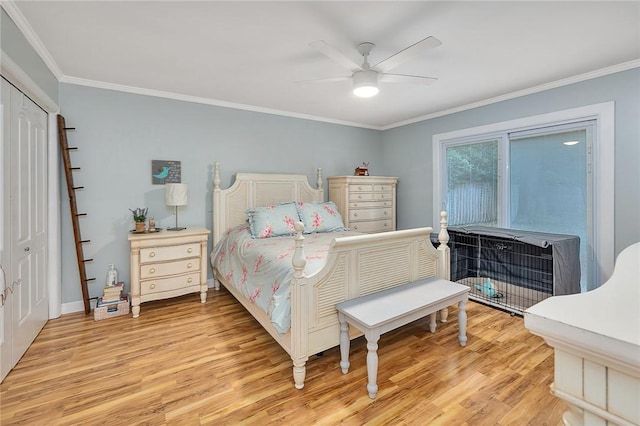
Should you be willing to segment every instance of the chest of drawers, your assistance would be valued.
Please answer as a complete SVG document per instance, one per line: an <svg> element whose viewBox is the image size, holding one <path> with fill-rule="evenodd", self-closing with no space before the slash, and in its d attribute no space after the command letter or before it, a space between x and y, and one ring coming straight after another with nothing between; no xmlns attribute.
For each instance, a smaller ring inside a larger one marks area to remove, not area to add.
<svg viewBox="0 0 640 426"><path fill-rule="evenodd" d="M205 228L188 228L180 231L173 231L163 230L157 233L149 234L130 234L131 297L133 317L138 317L140 312L140 303L148 301L169 298L200 291L201 302L205 304L207 295L207 275L206 262L207 246L209 230Z"/></svg>
<svg viewBox="0 0 640 426"><path fill-rule="evenodd" d="M337 176L328 178L329 194L329 199L335 203L343 218L345 226L355 231L367 233L375 233L396 230L396 187L398 178L394 177L370 176Z"/></svg>

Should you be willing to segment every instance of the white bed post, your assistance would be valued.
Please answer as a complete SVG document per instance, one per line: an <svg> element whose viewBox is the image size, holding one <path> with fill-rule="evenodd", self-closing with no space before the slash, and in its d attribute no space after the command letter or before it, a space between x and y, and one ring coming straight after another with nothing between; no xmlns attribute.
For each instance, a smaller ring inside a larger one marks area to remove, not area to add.
<svg viewBox="0 0 640 426"><path fill-rule="evenodd" d="M317 188L320 192L321 191L322 196L322 200L319 201L324 201L323 179L322 174L322 168L317 168L317 178L316 182Z"/></svg>
<svg viewBox="0 0 640 426"><path fill-rule="evenodd" d="M450 238L447 229L447 212L443 210L440 214L440 228L438 238L440 244L437 248L439 255L438 273L439 277L450 281L450 248L447 246ZM448 308L445 308L440 311L440 318L441 322L446 322L448 317Z"/></svg>
<svg viewBox="0 0 640 426"><path fill-rule="evenodd" d="M213 217L213 246L215 249L215 246L220 239L222 230L221 227L219 215L216 214L216 208L220 208L219 207L221 201L220 174L220 166L219 162L214 162L214 171L213 182L214 186L213 190L212 199L213 209L212 207ZM214 290L220 290L220 284L216 277L214 271L213 275L214 285Z"/></svg>
<svg viewBox="0 0 640 426"><path fill-rule="evenodd" d="M307 284L307 280L304 274L304 269L306 265L306 260L303 249L304 239L302 232L304 225L302 222L297 222L295 226L296 231L295 244L295 249L292 261L294 272L291 282L291 338L292 344L291 351L291 355L293 363L293 376L296 389L303 389L306 373L306 362L308 358L308 312L309 300Z"/></svg>

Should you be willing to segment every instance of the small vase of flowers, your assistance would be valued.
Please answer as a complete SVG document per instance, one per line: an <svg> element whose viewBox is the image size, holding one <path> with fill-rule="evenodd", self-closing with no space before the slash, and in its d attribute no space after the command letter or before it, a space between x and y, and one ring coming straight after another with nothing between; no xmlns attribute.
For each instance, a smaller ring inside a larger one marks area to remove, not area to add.
<svg viewBox="0 0 640 426"><path fill-rule="evenodd" d="M148 208L136 208L134 209L129 209L132 213L133 220L135 223L135 232L145 232L145 224L148 212Z"/></svg>

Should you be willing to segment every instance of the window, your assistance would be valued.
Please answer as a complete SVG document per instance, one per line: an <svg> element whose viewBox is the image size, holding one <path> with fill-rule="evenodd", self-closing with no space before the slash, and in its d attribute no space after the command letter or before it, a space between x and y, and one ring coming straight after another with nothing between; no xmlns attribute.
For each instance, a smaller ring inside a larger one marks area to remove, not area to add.
<svg viewBox="0 0 640 426"><path fill-rule="evenodd" d="M449 214L448 221L451 226L471 224L577 235L581 238L582 289L586 290L594 288L607 279L613 268L613 247L612 212L596 201L613 205L612 152L612 121L613 117L612 104L601 105L556 113L434 136L434 206L444 206Z"/></svg>

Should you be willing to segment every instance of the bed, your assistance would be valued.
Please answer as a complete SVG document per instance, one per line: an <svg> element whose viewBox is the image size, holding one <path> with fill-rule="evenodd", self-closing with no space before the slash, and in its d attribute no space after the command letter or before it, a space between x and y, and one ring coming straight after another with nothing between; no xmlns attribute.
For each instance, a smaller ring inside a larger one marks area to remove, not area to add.
<svg viewBox="0 0 640 426"><path fill-rule="evenodd" d="M427 277L449 278L450 265L445 211L441 215L440 230L438 234L439 244L437 250L430 241L431 227L427 227L374 234L358 234L330 233L325 262L309 271L305 250L305 240L312 241L315 236L303 233L303 223L296 223L295 235L273 237L269 239L286 239L291 246L291 272L286 295L290 306L290 326L285 330L280 329L273 323L270 315L231 283L230 278L215 265L220 261L213 256L226 236L247 225L247 209L294 201L300 203L324 203L322 170L318 168L315 188L310 185L306 175L280 174L236 173L234 183L227 190L220 187L220 164L215 162L213 177L213 250L210 262L214 278L214 289L219 289L220 283L238 300L291 357L293 364L293 378L296 389L303 389L306 372L306 363L310 356L339 345L340 328L335 307L338 303ZM446 311L442 311L441 320L446 321Z"/></svg>

